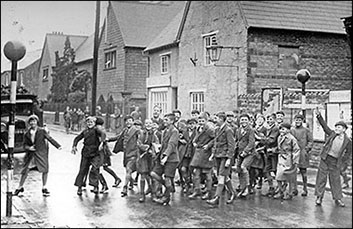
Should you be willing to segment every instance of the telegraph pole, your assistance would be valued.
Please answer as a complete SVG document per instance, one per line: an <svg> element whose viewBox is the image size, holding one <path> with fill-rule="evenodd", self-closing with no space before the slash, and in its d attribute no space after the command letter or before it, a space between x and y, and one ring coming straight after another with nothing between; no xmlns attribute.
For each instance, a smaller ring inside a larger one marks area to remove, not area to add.
<svg viewBox="0 0 353 229"><path fill-rule="evenodd" d="M99 34L100 14L100 1L96 1L96 11L95 28L94 41L93 60L93 66L92 93L92 106L91 115L94 116L96 115L96 111L97 91L97 76L98 58L99 38Z"/></svg>
<svg viewBox="0 0 353 229"><path fill-rule="evenodd" d="M9 129L8 134L8 150L7 171L7 175L6 208L6 216L12 216L12 184L14 164L13 160L13 156L15 137L15 119L16 103L17 81L17 62L25 56L26 50L25 46L21 43L17 41L10 41L5 44L4 49L4 53L7 58L12 62L11 75L10 101Z"/></svg>

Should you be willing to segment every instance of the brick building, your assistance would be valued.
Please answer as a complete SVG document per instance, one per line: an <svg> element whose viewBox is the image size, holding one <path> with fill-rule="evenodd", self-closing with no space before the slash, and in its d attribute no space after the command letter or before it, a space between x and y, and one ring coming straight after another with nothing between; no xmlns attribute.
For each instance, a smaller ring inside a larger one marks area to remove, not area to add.
<svg viewBox="0 0 353 229"><path fill-rule="evenodd" d="M131 112L136 105L140 107L145 118L146 96L146 79L148 75L148 58L142 52L147 46L181 9L184 5L184 2L159 1L154 3L148 2L138 2L109 1L107 12L106 22L103 29L101 41L99 47L98 62L97 85L97 96L98 100L97 105L101 102L111 101L122 111L126 114ZM123 100L123 94L127 96Z"/></svg>

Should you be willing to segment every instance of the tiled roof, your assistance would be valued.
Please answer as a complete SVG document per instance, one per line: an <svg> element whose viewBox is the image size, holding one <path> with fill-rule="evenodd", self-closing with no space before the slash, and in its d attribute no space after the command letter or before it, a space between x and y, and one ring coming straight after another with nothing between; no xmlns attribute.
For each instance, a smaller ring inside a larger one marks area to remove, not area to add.
<svg viewBox="0 0 353 229"><path fill-rule="evenodd" d="M175 42L177 37L178 29L181 23L182 18L184 13L184 9L182 9L174 18L162 31L147 47L144 51L148 51L165 45L171 44Z"/></svg>
<svg viewBox="0 0 353 229"><path fill-rule="evenodd" d="M296 30L345 34L343 23L340 18L350 16L352 15L352 1L241 1L240 4L249 27L253 27Z"/></svg>
<svg viewBox="0 0 353 229"><path fill-rule="evenodd" d="M68 35L71 45L71 46L76 52L76 49L89 37L87 36L72 35L60 34L47 34L46 37L46 42L47 42L50 55L51 66L55 66L55 52L59 50L59 57L63 56L63 54L66 38Z"/></svg>
<svg viewBox="0 0 353 229"><path fill-rule="evenodd" d="M116 17L124 40L125 46L136 47L147 47L152 41L169 23L183 8L185 4L185 1L162 1L162 4L154 4L129 1L111 1L112 7Z"/></svg>
<svg viewBox="0 0 353 229"><path fill-rule="evenodd" d="M93 59L94 38L94 33L88 37L75 51L76 56L75 57L75 62L77 63L91 59ZM99 35L100 37L102 30L102 26L100 29Z"/></svg>

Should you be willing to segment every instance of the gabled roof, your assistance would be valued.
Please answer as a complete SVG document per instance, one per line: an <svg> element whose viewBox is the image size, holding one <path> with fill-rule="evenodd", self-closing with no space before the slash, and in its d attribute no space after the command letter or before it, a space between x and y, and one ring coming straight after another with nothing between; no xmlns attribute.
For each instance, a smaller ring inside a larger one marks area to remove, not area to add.
<svg viewBox="0 0 353 229"><path fill-rule="evenodd" d="M181 23L184 13L184 9L182 9L162 31L153 40L147 47L144 51L148 51L167 45L177 42L178 29L181 25Z"/></svg>
<svg viewBox="0 0 353 229"><path fill-rule="evenodd" d="M93 59L94 40L94 37L95 33L94 33L88 37L75 51L75 62L77 63L88 60ZM104 25L102 28L101 26L99 33L99 37L101 37L101 35Z"/></svg>
<svg viewBox="0 0 353 229"><path fill-rule="evenodd" d="M111 1L111 5L117 20L124 42L125 46L134 47L140 47L144 48L159 34L162 29L166 27L173 18L182 10L185 5L185 1L162 1L159 3L155 4L130 1Z"/></svg>
<svg viewBox="0 0 353 229"><path fill-rule="evenodd" d="M297 30L306 31L332 33L341 34L345 34L343 23L340 18L350 16L352 15L352 1L240 1L241 8L247 23L251 27Z"/></svg>
<svg viewBox="0 0 353 229"><path fill-rule="evenodd" d="M51 66L55 66L55 52L59 50L59 56L63 56L63 54L66 38L68 35L71 44L71 48L73 48L76 52L76 49L89 37L87 36L76 35L56 34L46 34L45 42L44 45L44 49L46 44L48 45L48 50L50 54L50 58Z"/></svg>

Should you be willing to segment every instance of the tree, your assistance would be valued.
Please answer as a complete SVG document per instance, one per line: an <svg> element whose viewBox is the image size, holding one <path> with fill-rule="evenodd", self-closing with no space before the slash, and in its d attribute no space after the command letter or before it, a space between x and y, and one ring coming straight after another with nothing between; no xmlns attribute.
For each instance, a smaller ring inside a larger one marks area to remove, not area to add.
<svg viewBox="0 0 353 229"><path fill-rule="evenodd" d="M57 51L55 52L56 66L53 67L53 71L52 75L53 81L51 89L51 98L50 96L52 102L57 102L61 103L68 102L68 96L70 92L70 86L71 82L74 78L77 73L77 69L74 61L75 57L75 53L73 48L71 48L71 44L68 35L66 38L63 54L63 57L59 57L59 52Z"/></svg>
<svg viewBox="0 0 353 229"><path fill-rule="evenodd" d="M70 91L68 100L70 101L68 102L78 102L76 103L82 102L86 102L87 97L87 93L90 89L91 81L92 78L90 73L86 70L82 70L75 75L69 87Z"/></svg>

